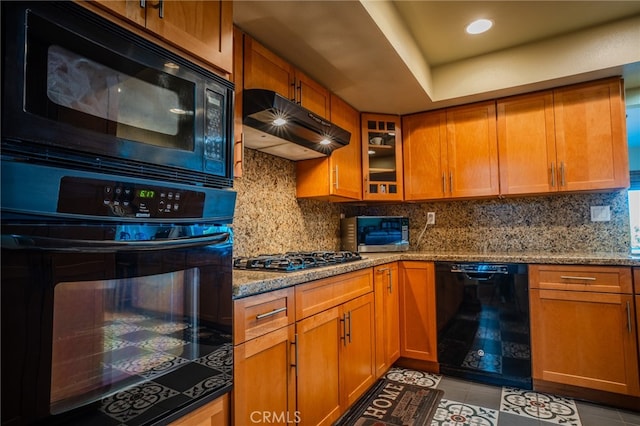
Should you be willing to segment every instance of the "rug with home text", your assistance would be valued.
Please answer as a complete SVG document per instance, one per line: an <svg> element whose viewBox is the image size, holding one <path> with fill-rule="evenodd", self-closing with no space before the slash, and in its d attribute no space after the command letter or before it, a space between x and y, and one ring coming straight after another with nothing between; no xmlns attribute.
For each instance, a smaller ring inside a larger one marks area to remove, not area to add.
<svg viewBox="0 0 640 426"><path fill-rule="evenodd" d="M337 420L334 426L377 426L396 425L429 426L444 392L442 390L398 382L385 379L379 379L376 384L357 401L341 418Z"/></svg>

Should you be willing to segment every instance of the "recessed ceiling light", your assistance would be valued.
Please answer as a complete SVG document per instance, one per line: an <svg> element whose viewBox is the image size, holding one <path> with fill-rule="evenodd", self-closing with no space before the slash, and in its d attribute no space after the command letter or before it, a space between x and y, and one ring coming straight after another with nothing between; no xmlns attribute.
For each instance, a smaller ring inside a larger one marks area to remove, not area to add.
<svg viewBox="0 0 640 426"><path fill-rule="evenodd" d="M493 23L491 20L485 19L478 19L469 24L466 28L466 32L470 34L479 34L484 32L488 30L492 27Z"/></svg>

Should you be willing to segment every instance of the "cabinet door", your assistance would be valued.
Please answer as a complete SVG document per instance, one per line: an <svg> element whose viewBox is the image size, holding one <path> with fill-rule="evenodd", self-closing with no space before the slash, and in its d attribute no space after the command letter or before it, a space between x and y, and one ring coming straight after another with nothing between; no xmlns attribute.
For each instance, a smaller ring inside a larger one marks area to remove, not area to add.
<svg viewBox="0 0 640 426"><path fill-rule="evenodd" d="M403 200L403 193L402 136L400 127L401 121L399 116L375 114L363 114L361 118L362 136L363 197L366 200Z"/></svg>
<svg viewBox="0 0 640 426"><path fill-rule="evenodd" d="M532 364L534 379L635 396L640 395L636 338L633 321L633 296L629 294L604 293L535 289L530 291Z"/></svg>
<svg viewBox="0 0 640 426"><path fill-rule="evenodd" d="M437 361L437 339L435 287L435 271L433 262L424 262L404 261L399 264L400 278L399 282L400 312L400 355L407 358L435 362Z"/></svg>
<svg viewBox="0 0 640 426"><path fill-rule="evenodd" d="M169 424L171 426L230 426L231 424L230 420L229 395L225 394L204 406Z"/></svg>
<svg viewBox="0 0 640 426"><path fill-rule="evenodd" d="M342 316L339 307L333 307L296 323L298 351L297 360L298 368L297 385L298 411L304 425L330 425L338 418L341 412L339 374L340 346L344 337Z"/></svg>
<svg viewBox="0 0 640 426"><path fill-rule="evenodd" d="M339 97L331 95L331 121L351 133L350 143L347 146L340 148L333 152L329 158L331 163L330 178L330 184L334 194L352 200L362 200L362 165L360 137L360 113Z"/></svg>
<svg viewBox="0 0 640 426"><path fill-rule="evenodd" d="M445 185L447 181L444 177L449 175L447 170L446 115L445 111L437 111L412 115L403 117L402 126L404 135L403 146L405 198L408 201L436 199L445 197L446 191Z"/></svg>
<svg viewBox="0 0 640 426"><path fill-rule="evenodd" d="M102 7L102 8L107 9L113 14L130 21L143 27L146 25L146 8L141 5L140 1L132 0L94 0L94 2Z"/></svg>
<svg viewBox="0 0 640 426"><path fill-rule="evenodd" d="M353 201L362 199L362 178L360 132L360 118L358 112L337 96L331 95L331 121L351 133L350 143L346 146L335 150L329 157L300 161L296 162L297 180L297 198L314 198L335 201Z"/></svg>
<svg viewBox="0 0 640 426"><path fill-rule="evenodd" d="M235 347L234 352L234 414L235 424L249 425L263 420L263 413L276 413L278 419L282 419L282 423L270 423L284 425L295 418L296 400L295 363L292 346L295 342L294 331L295 325L290 325L248 341Z"/></svg>
<svg viewBox="0 0 640 426"><path fill-rule="evenodd" d="M342 350L340 364L340 374L342 402L342 408L343 412L357 400L375 381L374 325L374 299L373 292L345 303L342 307L342 312L344 324L344 337L342 341Z"/></svg>
<svg viewBox="0 0 640 426"><path fill-rule="evenodd" d="M499 182L495 102L491 101L460 107L447 109L447 153L448 165L447 188L451 197L474 197L494 195L499 195Z"/></svg>
<svg viewBox="0 0 640 426"><path fill-rule="evenodd" d="M620 78L594 83L567 87L554 91L554 101L557 153L559 163L559 172L560 190L582 190L620 188L629 186L629 166L622 84Z"/></svg>
<svg viewBox="0 0 640 426"><path fill-rule="evenodd" d="M556 174L558 166L556 158L554 117L553 116L553 92L542 92L500 100L497 104L497 123L500 177L500 192L505 195L542 193L557 191L559 184Z"/></svg>
<svg viewBox="0 0 640 426"><path fill-rule="evenodd" d="M234 158L233 156L234 165L233 174L234 178L242 177L243 171L244 144L243 125L243 81L244 67L243 54L244 34L238 27L233 27L233 72L231 76L235 86L234 101Z"/></svg>
<svg viewBox="0 0 640 426"><path fill-rule="evenodd" d="M397 262L374 268L375 302L375 325L376 337L375 341L376 355L376 376L381 377L392 365L400 357L399 308L398 266Z"/></svg>
<svg viewBox="0 0 640 426"><path fill-rule="evenodd" d="M324 87L299 70L295 70L295 98L297 103L312 112L324 118L328 118L330 115L330 92Z"/></svg>
<svg viewBox="0 0 640 426"><path fill-rule="evenodd" d="M146 27L166 41L193 54L193 55L214 65L229 73L233 72L233 23L232 19L233 11L232 1L224 0L212 0L190 1L165 0L161 2L159 8L152 6L147 1Z"/></svg>
<svg viewBox="0 0 640 426"><path fill-rule="evenodd" d="M294 94L292 89L294 82L294 71L292 66L287 62L278 56L247 35L245 35L244 40L245 45L244 50L244 89L250 89L252 88L272 90L288 99L293 100Z"/></svg>

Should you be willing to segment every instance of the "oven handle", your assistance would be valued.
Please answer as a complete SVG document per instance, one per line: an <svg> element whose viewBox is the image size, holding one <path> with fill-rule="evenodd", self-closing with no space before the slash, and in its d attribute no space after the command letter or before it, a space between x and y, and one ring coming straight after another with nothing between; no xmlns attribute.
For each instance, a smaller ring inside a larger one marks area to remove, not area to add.
<svg viewBox="0 0 640 426"><path fill-rule="evenodd" d="M10 234L2 236L1 244L4 249L17 249L44 250L54 252L81 252L86 253L123 252L179 249L212 245L220 245L228 242L231 238L231 233L225 232L204 236L174 239L143 241L98 241L41 237Z"/></svg>

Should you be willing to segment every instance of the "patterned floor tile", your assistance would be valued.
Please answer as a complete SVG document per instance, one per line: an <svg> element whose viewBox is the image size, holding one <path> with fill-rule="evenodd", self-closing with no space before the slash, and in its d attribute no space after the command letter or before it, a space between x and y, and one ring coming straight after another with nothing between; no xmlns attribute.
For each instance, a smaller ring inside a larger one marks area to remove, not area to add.
<svg viewBox="0 0 640 426"><path fill-rule="evenodd" d="M441 375L397 367L392 367L385 376L388 379L399 382L413 384L426 387L431 387L433 388L437 386L441 379Z"/></svg>
<svg viewBox="0 0 640 426"><path fill-rule="evenodd" d="M582 426L575 402L569 398L562 397L509 387L503 387L502 391L500 411L537 419L547 422L571 426Z"/></svg>
<svg viewBox="0 0 640 426"><path fill-rule="evenodd" d="M444 399L442 399L432 421L431 426L496 426L498 423L499 411Z"/></svg>

